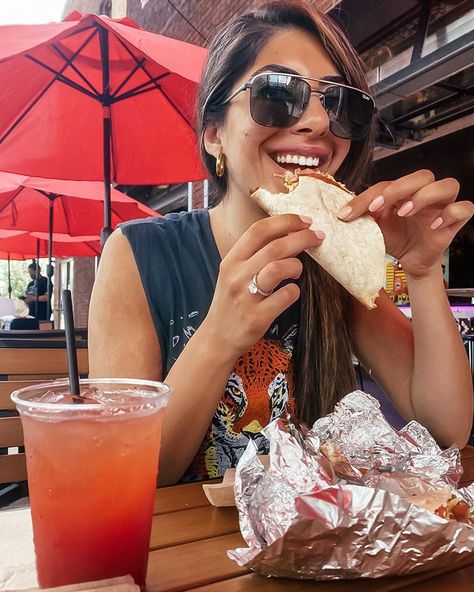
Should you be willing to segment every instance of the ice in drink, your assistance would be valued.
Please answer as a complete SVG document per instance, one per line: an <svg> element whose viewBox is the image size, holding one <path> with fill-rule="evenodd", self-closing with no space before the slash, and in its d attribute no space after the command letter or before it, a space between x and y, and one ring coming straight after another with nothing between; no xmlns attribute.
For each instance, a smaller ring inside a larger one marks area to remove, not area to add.
<svg viewBox="0 0 474 592"><path fill-rule="evenodd" d="M72 404L67 395L68 384L55 382L16 391L12 396L21 414L24 433L38 577L41 587L50 587L131 574L138 585L144 588L145 582L154 495L156 487L162 421L169 394L167 385L145 381L92 380L82 382L80 389L93 387L97 389L84 404Z"/></svg>

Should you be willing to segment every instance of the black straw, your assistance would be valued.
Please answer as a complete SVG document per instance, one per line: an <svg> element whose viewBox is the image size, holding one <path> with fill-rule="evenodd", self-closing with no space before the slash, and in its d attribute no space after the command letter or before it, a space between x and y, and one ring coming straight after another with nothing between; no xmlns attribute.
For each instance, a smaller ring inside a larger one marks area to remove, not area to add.
<svg viewBox="0 0 474 592"><path fill-rule="evenodd" d="M65 325L65 332L67 351L69 375L70 387L70 392L75 402L82 402L77 400L80 396L80 389L78 371L78 367L75 336L75 332L71 294L70 290L66 289L62 291L62 301Z"/></svg>

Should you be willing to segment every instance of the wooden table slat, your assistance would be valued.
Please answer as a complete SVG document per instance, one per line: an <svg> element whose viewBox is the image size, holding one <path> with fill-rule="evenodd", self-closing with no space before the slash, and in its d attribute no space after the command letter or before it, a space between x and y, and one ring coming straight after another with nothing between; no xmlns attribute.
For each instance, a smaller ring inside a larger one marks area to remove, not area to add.
<svg viewBox="0 0 474 592"><path fill-rule="evenodd" d="M234 577L249 572L244 568L240 567L226 556L226 550L246 545L239 532L227 535L158 550L151 551L149 558L147 582L147 592L178 592L190 589Z"/></svg>
<svg viewBox="0 0 474 592"><path fill-rule="evenodd" d="M159 515L153 517L150 549L158 549L227 534L234 533L239 531L237 512L235 508L216 508L209 505L206 507L196 508Z"/></svg>
<svg viewBox="0 0 474 592"><path fill-rule="evenodd" d="M153 515L162 514L185 509L189 509L197 507L208 506L209 502L206 497L202 488L202 482L195 482L197 483L184 484L161 488L157 489L155 496ZM220 480L213 480L211 481L206 481L207 483L220 482Z"/></svg>

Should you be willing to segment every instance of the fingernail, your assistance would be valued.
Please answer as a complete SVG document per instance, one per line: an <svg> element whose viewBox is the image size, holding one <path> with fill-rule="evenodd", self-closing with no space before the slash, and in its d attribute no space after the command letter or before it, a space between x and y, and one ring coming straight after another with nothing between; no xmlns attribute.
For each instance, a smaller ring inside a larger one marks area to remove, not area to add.
<svg viewBox="0 0 474 592"><path fill-rule="evenodd" d="M337 217L340 219L344 219L348 217L349 217L352 212L352 208L348 206L344 206L337 214Z"/></svg>
<svg viewBox="0 0 474 592"><path fill-rule="evenodd" d="M435 230L439 228L443 223L443 219L440 217L439 217L435 219L431 225L431 229Z"/></svg>
<svg viewBox="0 0 474 592"><path fill-rule="evenodd" d="M307 224L311 224L313 222L312 218L311 218L307 216L300 216L300 218L303 222Z"/></svg>
<svg viewBox="0 0 474 592"><path fill-rule="evenodd" d="M314 231L314 233L318 239L323 240L325 237L326 236L324 232L322 231L316 230L318 231Z"/></svg>
<svg viewBox="0 0 474 592"><path fill-rule="evenodd" d="M370 203L369 208L368 206L369 211L374 212L380 209L384 204L384 200L383 196L378 196Z"/></svg>
<svg viewBox="0 0 474 592"><path fill-rule="evenodd" d="M413 202L409 201L408 201L397 211L397 215L401 217L403 217L413 210L414 206Z"/></svg>

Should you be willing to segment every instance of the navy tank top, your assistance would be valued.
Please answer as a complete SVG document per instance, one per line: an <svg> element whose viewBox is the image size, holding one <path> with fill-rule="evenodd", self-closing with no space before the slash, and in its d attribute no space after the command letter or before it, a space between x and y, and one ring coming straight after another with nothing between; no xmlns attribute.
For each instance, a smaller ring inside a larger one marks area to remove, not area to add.
<svg viewBox="0 0 474 592"><path fill-rule="evenodd" d="M139 272L161 349L164 379L186 344L207 315L214 294L221 258L211 229L208 209L165 215L167 216L123 223L120 227L130 244ZM264 337L246 354L237 360L208 430L196 456L184 474L182 482L223 476L226 469L234 467L251 438L266 453L266 442L260 432L263 427L280 415L285 407L293 410L293 390L291 358L297 336L298 308L296 304L275 320Z"/></svg>

